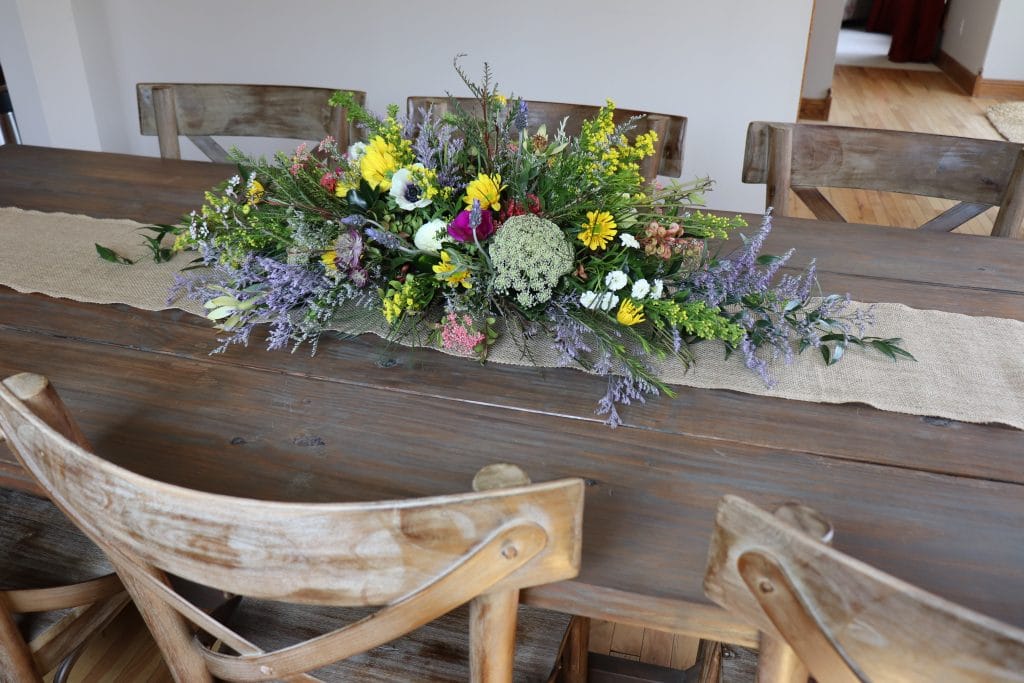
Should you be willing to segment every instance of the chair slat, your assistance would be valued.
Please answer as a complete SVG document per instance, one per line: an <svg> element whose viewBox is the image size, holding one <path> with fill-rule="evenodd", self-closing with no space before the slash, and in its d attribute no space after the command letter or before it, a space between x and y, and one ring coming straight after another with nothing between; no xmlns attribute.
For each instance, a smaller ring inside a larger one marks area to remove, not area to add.
<svg viewBox="0 0 1024 683"><path fill-rule="evenodd" d="M292 86L224 84L140 83L136 85L141 134L160 136L161 156L168 158L180 158L177 135L202 137L220 135L317 140L331 134L342 148L359 137L359 133L327 103L335 89ZM205 140L196 143L215 161L226 157L218 145L210 155ZM360 105L365 101L365 92L352 91Z"/></svg>
<svg viewBox="0 0 1024 683"><path fill-rule="evenodd" d="M948 231L973 218L987 207L1002 206L992 235L1024 237L1024 152L1021 145L997 140L985 140L911 132L799 123L778 123L754 121L748 127L742 179L746 183L766 183L768 203L775 204L777 215L790 215L787 198L779 197L783 175L818 219L833 221L841 219L839 214L815 188L844 188L909 194L954 200L963 203L925 224L928 231ZM784 130L792 131L791 153L788 160L782 158L782 151L773 148L773 142Z"/></svg>
<svg viewBox="0 0 1024 683"><path fill-rule="evenodd" d="M827 198L816 188L793 188L794 193L798 196L819 220L824 220L843 223L847 222L843 216L835 208Z"/></svg>
<svg viewBox="0 0 1024 683"><path fill-rule="evenodd" d="M991 207L991 205L979 203L960 202L927 222L921 225L919 229L931 232L950 232L969 220L983 213Z"/></svg>
<svg viewBox="0 0 1024 683"><path fill-rule="evenodd" d="M229 163L230 159L226 150L220 145L210 136L188 135L188 139L213 161L220 163Z"/></svg>

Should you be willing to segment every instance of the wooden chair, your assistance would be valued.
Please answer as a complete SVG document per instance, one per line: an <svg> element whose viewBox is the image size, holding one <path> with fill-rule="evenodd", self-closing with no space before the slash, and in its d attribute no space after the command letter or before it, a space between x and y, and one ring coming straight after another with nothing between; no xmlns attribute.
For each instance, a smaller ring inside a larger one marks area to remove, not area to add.
<svg viewBox="0 0 1024 683"><path fill-rule="evenodd" d="M687 118L682 116L616 108L613 119L616 124L623 123L633 117L641 117L630 134L631 138L654 129L658 139L655 145L655 154L641 162L641 175L651 181L658 175L678 177L682 174L683 147ZM535 131L541 124L546 125L549 135L557 131L563 119L567 119L565 130L571 136L579 135L583 120L595 117L600 110L599 106L561 103L527 100L528 114L528 130ZM479 101L473 98L427 97L416 96L407 98L407 115L410 121L417 122L422 120L422 112L432 110L437 117L450 110L454 101L468 113L473 113L479 109Z"/></svg>
<svg viewBox="0 0 1024 683"><path fill-rule="evenodd" d="M831 548L813 534L738 497L727 495L719 505L704 584L705 592L715 602L750 621L770 637L785 641L819 683L840 683L898 681L906 683L1024 681L1024 631L969 610L906 583ZM758 680L806 681L805 673Z"/></svg>
<svg viewBox="0 0 1024 683"><path fill-rule="evenodd" d="M43 391L47 380L35 375L17 375L0 388L0 424L9 434L18 458L70 517L107 552L152 632L177 680L191 682L222 680L320 680L305 674L313 670L331 680L512 681L513 643L517 644L515 681L547 681L569 617L542 610L529 610L517 635L518 592L521 588L576 577L580 558L583 482L575 478L531 485L519 469L508 465L487 467L476 476L473 493L377 503L321 504L270 502L203 493L147 479L93 455L47 426L24 403ZM168 574L244 597L226 625L198 609L170 587ZM559 626L556 638L539 641L526 631L543 631L552 621ZM470 601L469 614L446 615ZM458 666L468 660L469 672Z"/></svg>
<svg viewBox="0 0 1024 683"><path fill-rule="evenodd" d="M799 123L774 123L755 121L748 126L742 182L767 185L766 207L773 207L775 215L791 216L790 189L795 193L820 220L845 222L844 218L817 188L824 187L885 191L948 199L961 202L919 227L929 231L950 231L995 205L1001 206L991 235L1024 239L1024 146L1014 143L909 132Z"/></svg>
<svg viewBox="0 0 1024 683"><path fill-rule="evenodd" d="M180 158L179 135L185 135L213 161L229 162L226 151L209 136L222 135L319 140L328 135L334 136L342 150L359 136L355 128L349 123L344 109L329 106L328 101L334 90L326 88L260 85L156 83L140 83L136 86L141 131L142 135L158 135L161 158ZM365 101L365 92L353 91L359 104Z"/></svg>
<svg viewBox="0 0 1024 683"><path fill-rule="evenodd" d="M50 501L19 491L0 489L0 681L43 681L42 676L56 669L53 680L60 683L66 679L84 642L116 616L130 600L106 558ZM52 410L54 393L37 393L25 406L69 438L86 445L84 438L74 425L64 420L60 410ZM6 423L0 423L0 442L9 428Z"/></svg>

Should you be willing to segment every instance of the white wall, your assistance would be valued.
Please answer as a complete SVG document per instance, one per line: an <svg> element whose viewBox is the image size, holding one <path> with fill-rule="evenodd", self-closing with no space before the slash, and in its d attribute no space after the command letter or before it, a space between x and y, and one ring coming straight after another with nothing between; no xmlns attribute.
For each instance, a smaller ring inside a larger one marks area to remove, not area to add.
<svg viewBox="0 0 1024 683"><path fill-rule="evenodd" d="M838 38L842 22L845 0L815 0L814 14L807 51L807 62L804 75L802 97L809 99L824 99L828 96L832 84Z"/></svg>
<svg viewBox="0 0 1024 683"><path fill-rule="evenodd" d="M1005 0L999 7L984 63L983 76L988 79L1024 81L1024 40L1020 34L1024 26L1024 0Z"/></svg>
<svg viewBox="0 0 1024 683"><path fill-rule="evenodd" d="M101 148L96 124L97 114L94 110L85 76L78 29L71 13L71 0L0 0L0 59L11 95L23 140L28 143L96 150Z"/></svg>
<svg viewBox="0 0 1024 683"><path fill-rule="evenodd" d="M799 99L812 0L765 3L742 0L655 0L635 5L584 0L522 0L516 3L485 3L463 0L427 4L409 0L394 0L390 3L250 0L0 0L4 18L11 5L22 11L23 45L2 41L0 61L10 73L15 108L21 118L33 115L28 90L23 104L14 78L36 80L50 138L35 134L37 126L25 122L26 141L92 149L98 141L104 150L157 155L156 139L139 136L134 84L141 81L242 82L346 87L367 90L369 107L379 109L413 94L462 93L461 84L449 65L455 52L470 53L462 63L474 75L484 60L491 63L503 89L533 99L598 103L611 96L622 107L686 114L689 118L683 178L709 174L719 182L708 203L723 208L759 210L765 188L739 183L746 124L752 119L794 120ZM54 122L72 101L77 116L90 120L72 127L78 137L55 136ZM47 53L62 54L69 62L66 68L56 65ZM72 93L74 100L55 99L52 93Z"/></svg>
<svg viewBox="0 0 1024 683"><path fill-rule="evenodd" d="M941 49L971 72L977 74L982 73L1001 0L950 0L945 21ZM1024 0L1008 0L1005 4L1024 4ZM1019 32L1020 24L1014 29Z"/></svg>

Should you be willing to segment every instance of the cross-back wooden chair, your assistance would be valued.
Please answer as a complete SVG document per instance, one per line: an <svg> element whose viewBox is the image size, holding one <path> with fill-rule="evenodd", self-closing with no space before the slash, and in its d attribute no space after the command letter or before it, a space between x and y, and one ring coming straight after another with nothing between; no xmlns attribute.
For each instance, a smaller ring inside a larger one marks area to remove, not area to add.
<svg viewBox="0 0 1024 683"><path fill-rule="evenodd" d="M570 479L530 485L519 469L508 465L484 468L474 481L478 492L409 500L343 504L309 504L260 501L199 492L144 478L102 459L61 436L33 414L23 402L47 381L36 375L19 375L0 388L0 421L22 463L78 525L107 552L158 643L173 674L179 681L320 680L306 673L313 671L331 680L512 681L514 642L517 681L548 681L569 617L533 609L517 635L518 594L521 588L575 577L579 568L583 495L583 480ZM226 624L199 610L170 587L168 574L244 597ZM527 638L553 622L559 626L554 638ZM469 601L469 617L445 616ZM214 638L220 649L205 645ZM326 622L335 630L318 630ZM457 667L468 659L468 671Z"/></svg>
<svg viewBox="0 0 1024 683"><path fill-rule="evenodd" d="M106 557L50 501L19 491L0 488L0 681L43 681L43 676L56 669L53 680L57 683L65 681L84 642L118 615L129 599ZM87 446L85 438L73 423L66 420L55 395L51 392L33 392L24 405L42 420L83 446ZM0 442L9 427L1 425Z"/></svg>
<svg viewBox="0 0 1024 683"><path fill-rule="evenodd" d="M634 117L639 117L629 135L631 139L652 129L658 134L654 155L641 161L640 175L651 181L658 175L678 177L682 174L682 165L687 118L683 116L616 108L613 119L616 124L621 124ZM558 129L563 119L566 119L565 132L571 136L579 135L583 120L594 118L600 110L599 106L527 100L528 128L533 133L541 125L545 125L549 135L553 135ZM418 122L422 120L422 112L432 110L437 117L449 111L455 101L466 113L473 114L479 111L479 101L473 98L460 98L425 96L414 96L407 99L407 116L411 121Z"/></svg>
<svg viewBox="0 0 1024 683"><path fill-rule="evenodd" d="M158 135L161 158L180 158L179 134L186 136L213 161L229 162L227 153L211 136L220 135L319 140L331 134L342 149L359 137L357 130L351 125L343 108L331 107L327 101L335 90L326 88L264 85L158 83L140 83L136 85L141 134ZM365 101L365 92L352 91L360 105Z"/></svg>
<svg viewBox="0 0 1024 683"><path fill-rule="evenodd" d="M921 133L801 123L778 123L754 121L748 127L742 177L744 183L766 184L766 204L779 216L791 216L790 189L820 219L845 223L845 219L817 188L822 187L873 190L956 200L957 204L918 228L926 231L949 232L993 206L1000 206L991 235L1024 240L1024 146L1014 143Z"/></svg>
<svg viewBox="0 0 1024 683"><path fill-rule="evenodd" d="M814 535L735 496L726 496L719 505L704 584L707 596L771 636L787 643L819 683L854 683L896 681L907 683L975 683L998 681L1024 681L1024 631L944 600L829 547Z"/></svg>

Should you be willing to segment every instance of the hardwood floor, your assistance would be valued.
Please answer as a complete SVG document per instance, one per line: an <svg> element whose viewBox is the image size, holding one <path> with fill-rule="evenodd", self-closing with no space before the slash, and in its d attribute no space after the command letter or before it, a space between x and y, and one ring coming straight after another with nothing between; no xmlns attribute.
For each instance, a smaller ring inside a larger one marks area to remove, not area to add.
<svg viewBox="0 0 1024 683"><path fill-rule="evenodd" d="M829 123L841 125L922 132L998 140L1002 138L985 116L986 109L1000 100L984 98L972 98L960 91L944 73L888 69L873 69L850 66L837 66L833 82L833 99ZM956 203L948 200L869 191L827 189L822 191L849 222L906 227L917 227ZM997 209L993 208L962 226L956 231L976 234L990 234ZM792 202L798 216L814 217L794 195Z"/></svg>
<svg viewBox="0 0 1024 683"><path fill-rule="evenodd" d="M989 139L1002 139L984 116L985 109L999 100L974 98L965 95L942 73L841 66L836 69L830 122L834 124L937 133ZM98 638L92 641L73 672L71 682L162 682L171 680L136 611L128 610ZM591 651L681 669L691 667L696 660L697 640L628 626L596 621L591 626ZM953 204L942 200L848 190L831 190L825 192L850 222L906 226L919 225ZM960 230L986 234L991 231L994 209L963 226Z"/></svg>

